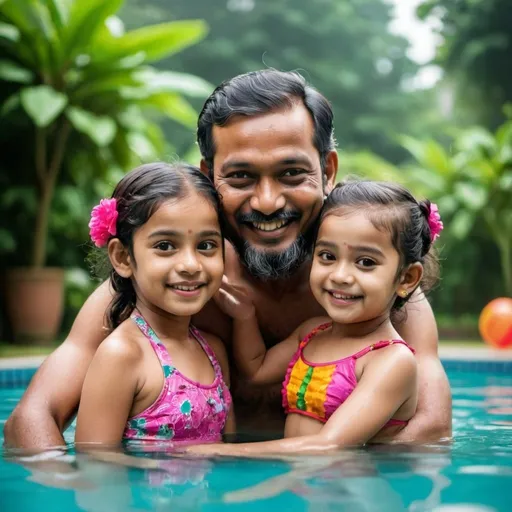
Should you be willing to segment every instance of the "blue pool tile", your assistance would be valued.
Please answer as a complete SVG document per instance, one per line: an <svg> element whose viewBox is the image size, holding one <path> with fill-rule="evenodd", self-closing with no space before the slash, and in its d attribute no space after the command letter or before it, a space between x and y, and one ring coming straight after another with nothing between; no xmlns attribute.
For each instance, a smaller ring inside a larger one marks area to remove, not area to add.
<svg viewBox="0 0 512 512"><path fill-rule="evenodd" d="M451 359L443 359L442 362L446 371L474 372L477 373L493 373L505 375L512 375L512 361L466 361Z"/></svg>
<svg viewBox="0 0 512 512"><path fill-rule="evenodd" d="M29 383L35 373L37 369L35 368L19 368L15 369L4 369L0 370L0 388L11 388L26 387Z"/></svg>

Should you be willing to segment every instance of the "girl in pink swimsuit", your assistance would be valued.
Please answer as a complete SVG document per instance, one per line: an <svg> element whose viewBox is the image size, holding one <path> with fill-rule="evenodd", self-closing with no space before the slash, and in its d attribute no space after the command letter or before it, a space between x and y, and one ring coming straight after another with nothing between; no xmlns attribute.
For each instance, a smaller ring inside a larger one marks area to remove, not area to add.
<svg viewBox="0 0 512 512"><path fill-rule="evenodd" d="M196 168L185 164L172 165L158 163L141 166L124 176L115 189L111 199L104 199L93 210L89 226L91 237L96 246L106 248L111 267L110 276L114 296L106 317L107 328L112 331L97 351L85 378L77 419L75 442L117 445L121 440L210 442L219 441L223 432L234 427L230 418L231 404L227 358L221 341L212 335L198 330L191 323L191 317L199 312L219 288L224 270L223 240L219 219L219 198L210 180Z"/></svg>
<svg viewBox="0 0 512 512"><path fill-rule="evenodd" d="M337 185L325 202L320 218L310 276L310 289L329 317L307 320L287 339L267 350L259 330L254 306L246 291L226 281L221 288L220 305L234 320L233 354L240 370L252 384L282 383L282 404L287 415L284 440L248 444L195 446L186 451L209 454L252 455L275 453L319 451L378 442L390 442L415 413L418 395L416 362L413 349L399 335L392 324L411 295L421 301L419 286L423 294L436 278L437 262L431 248L442 227L437 207L428 201L418 201L404 188L396 184L367 181L348 181Z"/></svg>

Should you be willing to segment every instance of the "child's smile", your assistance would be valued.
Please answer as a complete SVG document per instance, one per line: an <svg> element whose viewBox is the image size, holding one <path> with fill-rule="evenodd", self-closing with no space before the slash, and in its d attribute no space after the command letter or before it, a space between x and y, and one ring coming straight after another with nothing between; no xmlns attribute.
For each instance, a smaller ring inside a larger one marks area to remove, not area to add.
<svg viewBox="0 0 512 512"><path fill-rule="evenodd" d="M164 203L135 234L133 240L134 261L132 265L134 282L139 300L172 315L185 316L196 314L213 295L220 285L224 267L222 251L222 239L216 211L210 203L195 193L186 197Z"/></svg>
<svg viewBox="0 0 512 512"><path fill-rule="evenodd" d="M360 323L380 317L387 312L395 297L397 273L399 262L399 255L393 246L389 232L377 230L363 211L339 211L324 218L318 234L310 280L312 290L316 298L335 322L342 323Z"/></svg>

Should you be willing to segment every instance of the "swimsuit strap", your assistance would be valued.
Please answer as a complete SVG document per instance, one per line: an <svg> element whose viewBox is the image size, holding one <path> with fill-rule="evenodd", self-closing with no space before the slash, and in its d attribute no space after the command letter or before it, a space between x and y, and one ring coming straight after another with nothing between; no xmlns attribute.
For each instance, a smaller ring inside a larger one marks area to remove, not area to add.
<svg viewBox="0 0 512 512"><path fill-rule="evenodd" d="M332 326L332 322L327 322L325 323L320 325L316 327L303 338L299 345L300 349L304 348L315 335L319 332L323 331Z"/></svg>
<svg viewBox="0 0 512 512"><path fill-rule="evenodd" d="M197 328L191 325L190 328L190 332L199 343L208 357L211 364L214 369L216 376L220 376L222 379L222 370L219 362L213 350L208 343L204 337Z"/></svg>
<svg viewBox="0 0 512 512"><path fill-rule="evenodd" d="M169 354L164 344L160 340L155 332L138 311L134 309L130 317L135 323L150 343L160 362L163 367L173 368L172 362ZM165 375L167 376L169 372L165 371Z"/></svg>
<svg viewBox="0 0 512 512"><path fill-rule="evenodd" d="M406 343L405 341L396 339L398 340L390 340L380 341L366 347L352 356L353 359L357 359L365 355L369 352L373 350L377 350L394 344L400 344L404 345L411 350L414 355L415 350Z"/></svg>

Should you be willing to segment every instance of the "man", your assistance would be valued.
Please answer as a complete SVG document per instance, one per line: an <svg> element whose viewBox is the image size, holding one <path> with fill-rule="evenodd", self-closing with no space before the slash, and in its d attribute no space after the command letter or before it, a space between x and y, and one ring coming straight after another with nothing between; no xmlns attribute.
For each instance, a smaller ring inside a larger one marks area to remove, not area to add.
<svg viewBox="0 0 512 512"><path fill-rule="evenodd" d="M305 319L326 314L312 296L308 285L315 225L324 199L334 185L338 162L333 133L333 115L329 103L298 74L281 72L269 69L239 76L220 85L205 103L198 122L198 141L202 156L201 169L211 177L221 195L230 243L226 248L226 274L232 283L243 285L254 301L262 331L269 346L285 338ZM79 313L68 337L42 365L19 404L5 425L5 439L8 444L29 448L42 448L63 444L61 433L72 419L77 408L86 372L97 348L108 333L102 323L111 295L108 283L103 283L88 299ZM431 308L426 300L419 296L407 308L407 320L398 327L405 340L416 349L419 368L420 390L417 414L396 440L434 440L451 435L451 400L448 382L437 354L437 331ZM234 389L235 407L239 423L255 432L264 427L275 432L283 426L279 389L249 389L239 381ZM229 346L231 335L231 320L211 301L194 320L195 325L219 336Z"/></svg>

